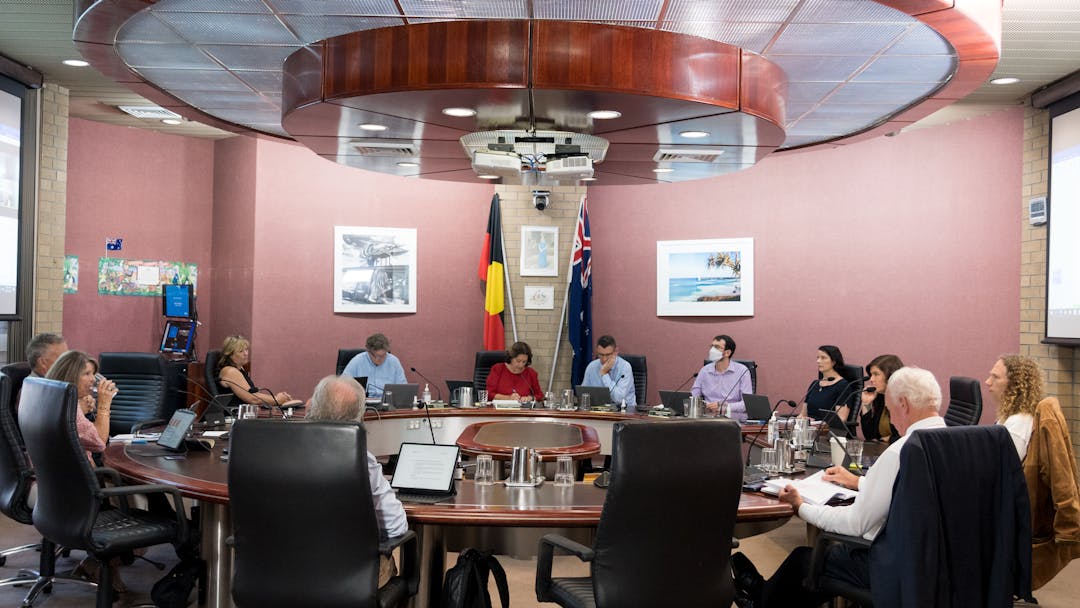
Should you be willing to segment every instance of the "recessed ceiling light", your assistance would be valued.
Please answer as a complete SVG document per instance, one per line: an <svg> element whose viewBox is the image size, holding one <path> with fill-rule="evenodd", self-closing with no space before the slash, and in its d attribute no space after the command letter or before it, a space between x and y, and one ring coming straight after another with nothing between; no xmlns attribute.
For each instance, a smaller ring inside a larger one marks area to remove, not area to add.
<svg viewBox="0 0 1080 608"><path fill-rule="evenodd" d="M476 110L470 108L454 107L442 109L442 113L449 116L458 117L471 117L477 114Z"/></svg>
<svg viewBox="0 0 1080 608"><path fill-rule="evenodd" d="M674 169L672 168L666 168L660 167L662 168L656 168L652 170L655 173L669 173L674 171Z"/></svg>
<svg viewBox="0 0 1080 608"><path fill-rule="evenodd" d="M598 179L595 177L585 177L580 179L580 181L587 182L595 181Z"/></svg>
<svg viewBox="0 0 1080 608"><path fill-rule="evenodd" d="M587 116L594 119L603 120L613 119L621 117L622 113L614 110L596 110L588 113Z"/></svg>
<svg viewBox="0 0 1080 608"><path fill-rule="evenodd" d="M680 132L680 136L687 138L702 138L707 137L711 134L709 132L694 130L689 130Z"/></svg>
<svg viewBox="0 0 1080 608"><path fill-rule="evenodd" d="M990 84L999 85L1003 85L1014 84L1020 82L1020 79L1015 77L1000 77L989 80Z"/></svg>
<svg viewBox="0 0 1080 608"><path fill-rule="evenodd" d="M400 167L404 167L409 168L414 167L418 167L419 165L418 163L414 162L402 161L404 162L399 162L395 164Z"/></svg>
<svg viewBox="0 0 1080 608"><path fill-rule="evenodd" d="M183 123L183 121L179 119L167 118L161 120L162 123L168 125L179 125Z"/></svg>
<svg viewBox="0 0 1080 608"><path fill-rule="evenodd" d="M87 61L79 59L68 59L61 62L64 64L73 67L85 67L89 65Z"/></svg>
<svg viewBox="0 0 1080 608"><path fill-rule="evenodd" d="M364 124L359 124L358 127L363 130L370 131L384 131L388 129L388 127L384 125L375 124L371 123L366 123Z"/></svg>
<svg viewBox="0 0 1080 608"><path fill-rule="evenodd" d="M499 175L484 174L480 174L477 178L488 180L499 179Z"/></svg>

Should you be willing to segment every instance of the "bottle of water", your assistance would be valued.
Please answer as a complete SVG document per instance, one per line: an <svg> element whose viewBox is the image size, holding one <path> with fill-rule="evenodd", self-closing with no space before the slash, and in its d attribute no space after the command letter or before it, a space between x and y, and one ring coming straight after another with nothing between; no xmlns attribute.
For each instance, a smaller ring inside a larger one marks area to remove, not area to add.
<svg viewBox="0 0 1080 608"><path fill-rule="evenodd" d="M778 433L778 421L775 410L768 422L767 435L767 441L770 446L775 446Z"/></svg>
<svg viewBox="0 0 1080 608"><path fill-rule="evenodd" d="M425 403L431 403L431 393L430 389L429 384L426 383L424 389L422 393L422 401Z"/></svg>

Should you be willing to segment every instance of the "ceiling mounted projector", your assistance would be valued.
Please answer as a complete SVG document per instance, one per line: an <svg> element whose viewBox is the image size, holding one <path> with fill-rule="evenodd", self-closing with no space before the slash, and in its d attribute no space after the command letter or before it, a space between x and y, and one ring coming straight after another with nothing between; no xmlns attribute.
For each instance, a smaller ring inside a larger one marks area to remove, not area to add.
<svg viewBox="0 0 1080 608"><path fill-rule="evenodd" d="M503 183L530 185L561 184L572 184L582 179L591 178L594 173L593 165L603 161L608 147L608 141L595 136L564 131L550 131L501 130L471 133L461 138L461 142L466 152L472 160L472 167L479 175L500 177Z"/></svg>

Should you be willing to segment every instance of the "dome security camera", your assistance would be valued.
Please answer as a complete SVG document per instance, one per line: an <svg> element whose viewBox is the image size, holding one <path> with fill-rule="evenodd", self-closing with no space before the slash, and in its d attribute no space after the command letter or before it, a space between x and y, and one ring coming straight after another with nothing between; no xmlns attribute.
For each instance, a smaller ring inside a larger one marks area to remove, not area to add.
<svg viewBox="0 0 1080 608"><path fill-rule="evenodd" d="M550 205L550 191L546 190L533 190L532 193L534 207L539 211L543 211Z"/></svg>

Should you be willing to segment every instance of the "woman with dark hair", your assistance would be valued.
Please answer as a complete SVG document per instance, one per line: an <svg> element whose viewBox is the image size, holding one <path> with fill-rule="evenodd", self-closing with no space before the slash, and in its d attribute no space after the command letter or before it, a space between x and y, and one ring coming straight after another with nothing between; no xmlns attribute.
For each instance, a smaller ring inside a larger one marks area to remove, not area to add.
<svg viewBox="0 0 1080 608"><path fill-rule="evenodd" d="M76 412L76 428L80 444L89 455L104 452L109 436L109 429L112 400L118 392L114 383L107 379L100 380L97 386L97 398L92 392L98 367L96 362L85 352L72 350L61 354L46 374L46 378L69 383L76 387L79 407ZM87 417L95 413L95 418L93 422Z"/></svg>
<svg viewBox="0 0 1080 608"><path fill-rule="evenodd" d="M1011 354L1002 356L994 365L986 382L988 392L998 406L997 421L1008 429L1021 460L1030 498L1032 526L1032 590L1038 589L1047 583L1072 560L1080 557L1080 472L1077 468L1068 425L1057 399L1044 396L1042 372L1032 358Z"/></svg>
<svg viewBox="0 0 1080 608"><path fill-rule="evenodd" d="M531 348L525 342L515 342L507 352L507 359L505 363L498 363L492 367L487 379L487 390L491 400L542 401L545 397L539 383L537 372L531 367L532 359Z"/></svg>
<svg viewBox="0 0 1080 608"><path fill-rule="evenodd" d="M900 437L899 431L891 423L888 409L885 404L885 394L889 378L905 365L897 355L886 354L874 358L865 368L869 377L868 386L864 389L860 411L860 425L865 439L892 442ZM848 410L847 405L838 409L838 414L846 417Z"/></svg>
<svg viewBox="0 0 1080 608"><path fill-rule="evenodd" d="M250 342L242 336L235 335L226 337L223 343L216 376L222 389L233 394L225 407L234 408L242 404L253 404L269 406L297 403L287 391L274 394L267 392L256 392L256 385L252 380L247 370L250 360Z"/></svg>
<svg viewBox="0 0 1080 608"><path fill-rule="evenodd" d="M843 355L838 347L831 345L822 345L817 352L818 379L812 382L806 395L805 402L801 405L800 416L808 416L816 420L823 420L829 412L833 411L839 400L850 394L848 381L843 378L839 370L844 366Z"/></svg>

